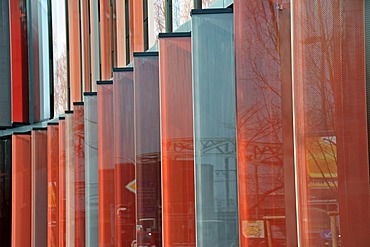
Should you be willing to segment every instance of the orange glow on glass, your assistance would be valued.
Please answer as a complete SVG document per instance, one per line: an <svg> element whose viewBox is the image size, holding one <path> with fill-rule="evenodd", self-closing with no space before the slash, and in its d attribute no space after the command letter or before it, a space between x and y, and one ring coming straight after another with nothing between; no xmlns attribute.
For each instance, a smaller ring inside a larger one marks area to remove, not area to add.
<svg viewBox="0 0 370 247"><path fill-rule="evenodd" d="M195 247L195 210L194 167L193 128L192 93L191 40L190 36L188 37L160 38L160 65L161 101L161 120L162 166L163 230L163 246L169 246L185 245Z"/></svg>
<svg viewBox="0 0 370 247"><path fill-rule="evenodd" d="M14 134L12 137L12 216L11 247L18 247L31 246L31 134Z"/></svg>
<svg viewBox="0 0 370 247"><path fill-rule="evenodd" d="M59 240L59 126L56 124L50 125L49 124L47 128L47 148L48 146L47 158L48 168L47 166L48 176L48 246L59 246L58 242Z"/></svg>

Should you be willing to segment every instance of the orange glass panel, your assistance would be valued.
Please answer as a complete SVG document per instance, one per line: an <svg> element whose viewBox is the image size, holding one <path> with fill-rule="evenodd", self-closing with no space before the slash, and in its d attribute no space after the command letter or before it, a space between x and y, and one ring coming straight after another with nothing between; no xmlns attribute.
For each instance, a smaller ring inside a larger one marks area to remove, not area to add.
<svg viewBox="0 0 370 247"><path fill-rule="evenodd" d="M146 52L144 53L134 53L134 71L135 123L135 134L136 194L136 211L137 229L136 233L138 246L152 244L161 247L162 241L161 178L160 147L160 127L159 98L159 75L158 52Z"/></svg>
<svg viewBox="0 0 370 247"><path fill-rule="evenodd" d="M48 149L47 156L48 187L48 229L47 233L48 238L47 245L51 247L58 246L59 236L59 129L58 122L49 122L47 129L47 145Z"/></svg>
<svg viewBox="0 0 370 247"><path fill-rule="evenodd" d="M136 238L136 214L135 189L134 185L135 181L135 153L134 130L134 96L133 73L133 68L125 68L121 69L114 69L113 73L114 77L113 94L114 106L114 155L115 177L115 183L116 197L115 201L116 217L116 246L129 247Z"/></svg>
<svg viewBox="0 0 370 247"><path fill-rule="evenodd" d="M293 48L294 96L296 159L299 236L300 246L368 246L370 242L369 167L367 125L366 98L364 30L364 1L358 0L300 1L293 1Z"/></svg>
<svg viewBox="0 0 370 247"><path fill-rule="evenodd" d="M75 102L74 105L73 123L74 141L74 168L75 182L74 186L75 192L75 247L85 247L85 160L84 137L84 106L83 102Z"/></svg>
<svg viewBox="0 0 370 247"><path fill-rule="evenodd" d="M291 84L289 68L285 70L284 63L290 63L290 54L283 53L284 49L290 50L289 8L277 9L277 0L261 0L250 2L239 0L235 0L235 34L236 68L237 118L238 181L239 219L240 246L259 246L266 242L270 246L287 246L287 234L292 235L289 246L297 246L293 243L296 238L295 203L295 196L294 191L289 191L285 188L294 188L294 171L285 169L293 166L292 160L293 154L291 145L290 152L283 154L283 146L292 143L292 137L283 136L283 123L290 122L286 117L283 121L282 106L283 84ZM288 230L286 222L288 218L293 219L293 223ZM286 208L287 195L289 196L290 208ZM291 162L288 162L283 155L289 155ZM286 99L290 99L291 95L285 94ZM287 185L287 178L292 178ZM291 113L291 108L287 109Z"/></svg>
<svg viewBox="0 0 370 247"><path fill-rule="evenodd" d="M81 41L83 45L82 46L82 50L83 54L82 61L83 66L82 77L83 84L84 86L82 91L87 92L91 91L91 83L90 70L91 66L90 63L90 42L89 37L90 39L90 35L89 4L89 0L82 0L81 3L81 29L82 36Z"/></svg>
<svg viewBox="0 0 370 247"><path fill-rule="evenodd" d="M110 1L103 0L99 0L100 2L100 41L101 73L101 79L104 80L110 79L112 76L112 60L111 37L111 22Z"/></svg>
<svg viewBox="0 0 370 247"><path fill-rule="evenodd" d="M31 246L31 136L28 132L27 134L14 134L12 137L12 217L11 246L14 247L18 247Z"/></svg>
<svg viewBox="0 0 370 247"><path fill-rule="evenodd" d="M131 62L133 59L133 52L139 52L144 50L143 25L143 1L129 0L130 26L129 28L130 32L130 54Z"/></svg>
<svg viewBox="0 0 370 247"><path fill-rule="evenodd" d="M90 5L89 4L90 12L90 40L91 48L90 46L91 64L91 77L92 91L96 91L97 90L96 85L96 81L101 79L100 78L100 46L99 25L99 15L100 17L99 8L99 1L89 1Z"/></svg>
<svg viewBox="0 0 370 247"><path fill-rule="evenodd" d="M99 219L99 246L104 247L115 246L115 190L114 183L115 179L114 176L113 145L114 136L113 127L113 86L112 81L101 81L97 83L98 90L97 94L98 100L98 176L98 183L99 187L98 191L99 201L98 211Z"/></svg>
<svg viewBox="0 0 370 247"><path fill-rule="evenodd" d="M66 246L75 246L75 165L74 161L75 157L74 148L74 126L73 111L66 111L65 118L65 151L66 155L65 170L65 188L66 198L65 202L66 208Z"/></svg>
<svg viewBox="0 0 370 247"><path fill-rule="evenodd" d="M58 216L59 230L59 247L66 247L66 125L64 117L60 117L59 120L59 193L58 204L59 212Z"/></svg>
<svg viewBox="0 0 370 247"><path fill-rule="evenodd" d="M78 102L82 100L81 89L82 88L81 81L81 53L80 26L79 1L75 0L71 1L68 1L68 21L69 41L68 39L69 45L69 64L70 74L71 106L73 102Z"/></svg>
<svg viewBox="0 0 370 247"><path fill-rule="evenodd" d="M125 27L126 23L125 20L126 16L125 11L125 2L127 1L119 0L121 1L116 1L116 27L117 49L116 53L117 55L117 62L116 67L122 67L126 65L126 36Z"/></svg>
<svg viewBox="0 0 370 247"><path fill-rule="evenodd" d="M48 188L47 183L47 154L48 150L47 145L47 135L46 128L34 128L31 133L31 154L32 160L31 164L32 168L31 173L31 182L32 184L31 188L32 200L32 215L31 224L32 234L31 239L33 247L43 246L47 245L47 195Z"/></svg>
<svg viewBox="0 0 370 247"><path fill-rule="evenodd" d="M194 166L193 131L192 88L192 80L191 43L190 32L181 37L160 37L160 53L161 113L161 121L162 165L163 233L163 246L169 246L185 245L195 247L195 209Z"/></svg>

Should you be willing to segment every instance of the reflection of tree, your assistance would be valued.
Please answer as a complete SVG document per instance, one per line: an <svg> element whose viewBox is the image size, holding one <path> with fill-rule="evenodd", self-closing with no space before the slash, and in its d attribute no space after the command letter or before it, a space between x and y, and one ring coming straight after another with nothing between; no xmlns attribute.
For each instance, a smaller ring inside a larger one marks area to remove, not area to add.
<svg viewBox="0 0 370 247"><path fill-rule="evenodd" d="M67 73L66 52L64 48L64 51L60 57L56 59L54 71L54 115L57 116L60 114L64 113L65 109L67 109Z"/></svg>

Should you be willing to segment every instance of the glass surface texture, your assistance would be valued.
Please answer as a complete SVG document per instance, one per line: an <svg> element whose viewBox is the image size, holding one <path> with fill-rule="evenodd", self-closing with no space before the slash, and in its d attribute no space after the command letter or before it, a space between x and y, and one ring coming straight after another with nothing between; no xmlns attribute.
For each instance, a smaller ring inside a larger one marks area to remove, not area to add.
<svg viewBox="0 0 370 247"><path fill-rule="evenodd" d="M74 140L75 136L74 135L74 124L73 113L66 113L65 118L65 152L66 156L65 169L65 189L66 197L65 203L66 221L66 246L75 246L75 163L74 158L75 160Z"/></svg>
<svg viewBox="0 0 370 247"><path fill-rule="evenodd" d="M29 48L29 75L31 87L30 88L31 99L30 110L30 121L38 122L46 119L50 117L50 67L49 58L50 54L49 45L49 26L48 15L50 14L48 11L48 0L34 0L27 4L31 7L27 13L31 21L28 25Z"/></svg>
<svg viewBox="0 0 370 247"><path fill-rule="evenodd" d="M58 216L59 228L59 234L58 238L59 238L58 242L60 247L66 247L66 138L66 122L63 118L63 120L59 120L59 197L58 202L59 212Z"/></svg>
<svg viewBox="0 0 370 247"><path fill-rule="evenodd" d="M85 107L84 111L85 141L85 208L86 212L85 216L86 220L86 246L91 247L98 247L98 128L97 126L98 122L97 101L97 96L84 96Z"/></svg>
<svg viewBox="0 0 370 247"><path fill-rule="evenodd" d="M74 165L75 182L74 187L75 185L75 247L85 247L85 162L84 129L84 105L75 105L74 108L73 120L74 144L74 157L75 167Z"/></svg>
<svg viewBox="0 0 370 247"><path fill-rule="evenodd" d="M7 137L9 138L4 138L0 139L0 172L1 176L0 179L0 238L5 246L11 246L11 237L12 201L12 142L11 137Z"/></svg>
<svg viewBox="0 0 370 247"><path fill-rule="evenodd" d="M283 69L284 59L290 62L290 56L282 57L283 49L290 49L289 43L284 47L284 40L290 40L290 34L285 35L284 30L289 28L289 15L289 9L278 10L276 1L262 0L250 2L235 0L236 85L237 107L237 140L238 164L239 220L240 246L257 246L267 243L271 246L286 246L286 217L295 217L295 211L287 211L285 205L285 176L294 177L294 173L286 174L283 153L282 85L284 81L284 73L292 73ZM290 195L291 200L295 200L294 190ZM294 180L289 186L294 187ZM284 82L290 84L290 80ZM292 151L289 157L293 157ZM284 94L286 98L291 97ZM296 233L293 228L292 233Z"/></svg>
<svg viewBox="0 0 370 247"><path fill-rule="evenodd" d="M194 176L193 122L192 97L191 37L176 37L174 38L163 38L159 39L160 47L160 78L161 124L162 164L163 234L164 237L163 242L164 246L177 246L179 245L195 247L195 199Z"/></svg>
<svg viewBox="0 0 370 247"><path fill-rule="evenodd" d="M113 92L114 106L114 155L115 177L115 191L116 195L115 199L116 219L116 246L125 246L130 247L132 243L136 238L136 218L135 183L135 144L134 139L135 135L134 128L134 94L133 71L126 71L124 72L114 72L114 88Z"/></svg>
<svg viewBox="0 0 370 247"><path fill-rule="evenodd" d="M48 149L47 156L48 190L48 224L47 239L48 237L47 245L52 247L55 246L59 246L58 242L59 240L59 125L48 125L47 130L47 147Z"/></svg>
<svg viewBox="0 0 370 247"><path fill-rule="evenodd" d="M115 179L114 161L113 159L114 155L113 142L114 144L113 119L113 84L103 84L98 86L98 90L97 94L98 100L97 104L98 110L98 181L99 187L98 191L99 203L98 202L99 209L98 213L99 217L99 246L106 247L115 246L115 183L114 185Z"/></svg>
<svg viewBox="0 0 370 247"><path fill-rule="evenodd" d="M12 217L11 246L14 247L18 247L31 246L31 203L32 199L31 192L31 134L17 134L12 136Z"/></svg>
<svg viewBox="0 0 370 247"><path fill-rule="evenodd" d="M28 70L28 50L27 27L27 17L26 0L18 0L14 1L9 1L11 36L11 60L12 102L12 122L27 123L29 120L29 111Z"/></svg>
<svg viewBox="0 0 370 247"><path fill-rule="evenodd" d="M158 56L140 56L134 58L134 82L135 105L135 129L136 191L136 218L137 229L136 233L138 245L147 245L149 242L144 239L149 238L150 242L157 246L161 246L162 242L162 233L161 190L161 175L160 152L160 130L159 93L159 79Z"/></svg>
<svg viewBox="0 0 370 247"><path fill-rule="evenodd" d="M32 187L31 185L32 201L31 200L32 208L32 215L31 224L32 236L31 234L32 247L47 246L47 233L48 229L47 222L47 211L48 213L47 204L48 193L47 178L47 154L48 150L47 145L47 133L46 129L44 130L33 130L31 134L31 164L32 168L31 173L31 179Z"/></svg>
<svg viewBox="0 0 370 247"><path fill-rule="evenodd" d="M11 110L11 75L10 71L11 67L10 62L10 41L9 18L9 0L0 0L0 19L2 20L0 24L0 66L0 106L2 110L0 112L0 126L10 126L12 121Z"/></svg>
<svg viewBox="0 0 370 247"><path fill-rule="evenodd" d="M364 16L364 1L355 0L325 1L301 1L293 1L293 48L294 96L296 160L299 237L301 246L367 246L370 242L369 171L365 77Z"/></svg>
<svg viewBox="0 0 370 247"><path fill-rule="evenodd" d="M192 16L192 43L193 85L194 133L194 137L196 185L196 202L197 246L227 246L238 245L238 214L236 164L235 97L235 82L233 24L233 13L224 14L201 14Z"/></svg>

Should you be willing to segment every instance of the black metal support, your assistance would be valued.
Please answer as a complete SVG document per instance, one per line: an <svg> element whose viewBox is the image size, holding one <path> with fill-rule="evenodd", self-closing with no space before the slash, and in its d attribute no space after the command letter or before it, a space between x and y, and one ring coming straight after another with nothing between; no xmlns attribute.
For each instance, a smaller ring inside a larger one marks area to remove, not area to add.
<svg viewBox="0 0 370 247"><path fill-rule="evenodd" d="M202 9L202 0L194 0L194 9Z"/></svg>
<svg viewBox="0 0 370 247"><path fill-rule="evenodd" d="M68 0L65 0L65 12L66 18L65 16L66 24L66 50L67 76L67 109L70 110L71 110L71 94L70 89L71 91L70 82L70 64L69 41L69 21Z"/></svg>
<svg viewBox="0 0 370 247"><path fill-rule="evenodd" d="M173 31L173 15L172 0L166 0L166 6L165 10L166 16L166 32L168 33L172 33Z"/></svg>
<svg viewBox="0 0 370 247"><path fill-rule="evenodd" d="M143 34L144 42L144 51L148 50L149 48L149 38L148 21L148 0L143 0L143 26L144 36Z"/></svg>

